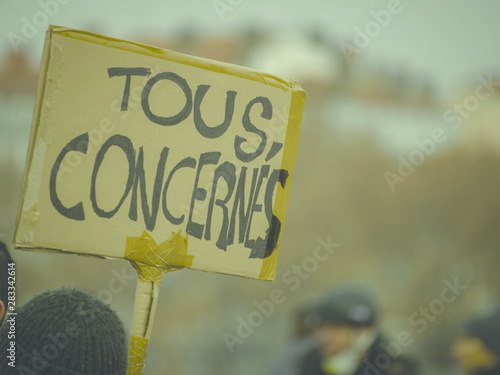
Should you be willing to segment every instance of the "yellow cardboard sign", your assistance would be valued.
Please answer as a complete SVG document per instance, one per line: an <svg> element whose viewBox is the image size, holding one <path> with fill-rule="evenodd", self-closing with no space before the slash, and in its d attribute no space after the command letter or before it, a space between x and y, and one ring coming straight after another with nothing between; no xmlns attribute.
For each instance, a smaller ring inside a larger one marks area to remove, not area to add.
<svg viewBox="0 0 500 375"><path fill-rule="evenodd" d="M17 247L41 251L58 251L112 258L125 258L127 238L139 238L145 232L159 244L179 230L189 237L190 268L268 280L274 280L276 262L290 188L305 93L296 82L237 66L180 54L167 50L51 25L47 33L42 62L31 136L14 241Z"/></svg>

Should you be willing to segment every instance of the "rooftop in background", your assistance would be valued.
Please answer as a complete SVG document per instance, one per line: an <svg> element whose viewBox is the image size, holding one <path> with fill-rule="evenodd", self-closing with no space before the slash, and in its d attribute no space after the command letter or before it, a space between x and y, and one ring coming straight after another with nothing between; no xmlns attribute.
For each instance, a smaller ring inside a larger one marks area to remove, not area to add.
<svg viewBox="0 0 500 375"><path fill-rule="evenodd" d="M366 102L414 107L434 107L438 105L436 96L429 79L419 73L406 69L393 69L389 66L371 65L359 59L348 64L337 44L333 43L314 32L301 32L283 33L259 31L255 29L230 34L214 33L199 35L188 29L178 32L164 37L140 35L130 39L143 43L170 49L187 54L246 66L269 73L293 78L303 86L309 97L317 99L327 98L333 95L346 95ZM36 70L31 66L26 50L19 53L11 52L0 64L0 95L24 94L28 95L36 92L37 76Z"/></svg>
<svg viewBox="0 0 500 375"><path fill-rule="evenodd" d="M421 73L389 63L385 66L368 63L366 59L356 56L350 63L346 60L338 44L316 32L276 32L253 29L230 34L213 32L201 35L189 28L164 36L140 34L130 39L143 43L170 49L183 53L245 66L273 74L287 76L297 80L307 93L306 116L320 116L329 129L337 132L340 137L353 141L362 134L372 137L391 155L403 155L415 149L415 139L428 138L434 128L441 127L447 132L448 141L439 146L445 148L456 144L458 139L463 138L462 129L452 129L443 120L443 114L448 105L439 99L430 79ZM17 142L12 143L4 141L4 153L14 154L23 163L31 120L32 105L37 83L37 73L30 63L25 51L17 54L12 52L0 62L0 97L24 97L14 104L4 103L0 123L0 128L6 139L17 134ZM11 152L7 150L15 146L21 150ZM467 133L482 131L477 127ZM319 122L314 120L308 123L315 124Z"/></svg>
<svg viewBox="0 0 500 375"><path fill-rule="evenodd" d="M26 95L31 95L36 91L38 78L38 73L32 66L28 56L26 53L16 53L12 51L0 62L0 95L11 95L15 94Z"/></svg>

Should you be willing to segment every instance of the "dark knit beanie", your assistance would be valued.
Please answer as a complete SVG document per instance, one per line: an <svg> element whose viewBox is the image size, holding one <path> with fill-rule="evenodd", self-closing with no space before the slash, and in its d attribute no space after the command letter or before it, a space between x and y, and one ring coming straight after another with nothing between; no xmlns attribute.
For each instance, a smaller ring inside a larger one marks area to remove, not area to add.
<svg viewBox="0 0 500 375"><path fill-rule="evenodd" d="M67 375L122 375L126 373L127 365L127 353L125 332L121 320L110 308L97 298L81 291L70 288L62 288L57 290L41 293L17 309L17 315L8 315L0 328L0 374ZM15 358L15 368L8 365ZM11 343L15 343L15 353L11 347ZM10 359L10 354L15 354Z"/></svg>
<svg viewBox="0 0 500 375"><path fill-rule="evenodd" d="M357 327L370 326L376 322L377 316L377 309L374 301L367 292L353 286L339 287L333 290L319 301L315 306L311 307L311 314L308 318L308 324L317 326L325 324L345 325Z"/></svg>
<svg viewBox="0 0 500 375"><path fill-rule="evenodd" d="M479 338L496 356L500 358L500 308L492 313L471 319L465 323L465 331L470 335Z"/></svg>

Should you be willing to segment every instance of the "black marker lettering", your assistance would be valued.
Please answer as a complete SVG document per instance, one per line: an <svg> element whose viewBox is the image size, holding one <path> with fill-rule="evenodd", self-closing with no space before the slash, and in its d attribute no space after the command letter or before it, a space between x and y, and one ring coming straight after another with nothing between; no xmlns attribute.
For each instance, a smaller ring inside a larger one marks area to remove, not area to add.
<svg viewBox="0 0 500 375"><path fill-rule="evenodd" d="M272 199L276 185L279 181L283 189L285 185L288 175L288 171L281 169L274 169L268 180L265 194L264 203L266 216L270 225L266 233L266 238L264 239L258 237L256 241L256 247L261 250L253 254L256 258L266 258L270 256L277 247L282 225L279 219L272 213L273 205ZM252 259L252 254L250 256Z"/></svg>
<svg viewBox="0 0 500 375"><path fill-rule="evenodd" d="M254 168L249 198L246 213L245 210L245 191L246 173L247 169L246 167L242 167L235 196L228 235L227 244L230 245L234 243L236 215L239 205L239 243L243 243L244 241L246 231L252 203L258 176L258 168Z"/></svg>
<svg viewBox="0 0 500 375"><path fill-rule="evenodd" d="M220 249L225 251L227 246L227 237L229 220L228 209L226 205L231 197L236 183L236 167L231 162L223 162L215 171L212 187L211 198L209 203L208 210L205 233L205 240L211 240L211 226L214 203L222 209L223 215L223 219L219 237L216 246ZM216 189L220 178L224 179L227 185L228 191L224 199L217 199L215 202Z"/></svg>
<svg viewBox="0 0 500 375"><path fill-rule="evenodd" d="M231 123L234 111L236 92L234 91L227 91L226 98L224 121L219 125L212 127L207 126L201 115L201 104L206 93L210 87L209 85L199 85L195 94L193 110L193 117L196 128L200 134L206 138L217 138L223 135L226 131Z"/></svg>
<svg viewBox="0 0 500 375"><path fill-rule="evenodd" d="M265 119L272 119L273 108L271 103L267 97L258 97L251 100L247 105L242 120L243 127L249 132L257 134L261 138L261 142L255 151L250 153L245 152L241 147L242 143L247 141L244 137L236 136L234 141L235 153L238 159L244 162L251 162L263 153L267 142L267 137L265 131L260 130L255 127L250 120L250 112L253 106L258 103L261 103L262 107L261 117Z"/></svg>
<svg viewBox="0 0 500 375"><path fill-rule="evenodd" d="M179 218L173 216L170 212L167 207L167 191L170 184L173 176L175 172L182 168L186 168L187 167L192 168L196 168L196 160L191 157L187 157L179 162L172 170L169 175L167 179L164 187L163 192L162 206L164 215L172 224L177 225L181 224L184 220L185 216L183 213Z"/></svg>
<svg viewBox="0 0 500 375"><path fill-rule="evenodd" d="M118 67L108 68L108 74L110 78L117 76L126 76L126 79L124 91L121 107L121 111L126 111L128 108L128 102L130 94L131 76L150 76L150 69L148 68L136 67L132 68Z"/></svg>
<svg viewBox="0 0 500 375"><path fill-rule="evenodd" d="M142 91L141 102L143 110L148 119L157 124L165 126L171 126L180 123L188 117L192 108L192 95L191 90L185 79L174 73L170 72L164 72L158 74L149 80ZM151 90L156 83L161 80L169 80L177 84L182 90L185 96L186 102L184 108L176 115L169 117L158 116L152 113L149 104L149 98Z"/></svg>
<svg viewBox="0 0 500 375"><path fill-rule="evenodd" d="M256 203L258 199L260 190L263 182L263 179L268 177L270 166L268 165L262 165L261 170L254 197L252 205L251 203L250 216L248 222L248 226L246 232L245 247L252 249L250 256L251 259L255 257L261 252L260 248L262 244L259 240L259 247L257 247L255 241L255 240L248 238L250 237L251 227L252 220L255 212L262 212L262 205Z"/></svg>
<svg viewBox="0 0 500 375"><path fill-rule="evenodd" d="M143 147L140 147L136 167L135 180L133 186L130 210L129 211L129 219L136 221L137 219L137 195L138 185L140 182L140 187L141 205L145 224L147 229L151 231L155 229L157 215L161 194L161 188L163 184L163 179L165 170L165 166L169 150L166 146L162 149L157 167L156 177L154 182L151 209L151 214L150 212L147 198L146 183L144 165Z"/></svg>
<svg viewBox="0 0 500 375"><path fill-rule="evenodd" d="M97 154L92 174L90 193L90 198L94 211L99 217L110 218L118 211L129 192L133 183L135 171L135 159L134 161L135 154L132 143L128 137L118 134L110 137L103 145ZM117 206L113 210L106 212L98 207L96 196L96 184L97 174L107 152L111 146L117 146L124 152L128 160L129 168L128 177L124 192Z"/></svg>
<svg viewBox="0 0 500 375"><path fill-rule="evenodd" d="M203 230L204 226L198 223L193 222L192 219L195 202L197 200L202 201L206 199L207 191L203 188L198 187L199 179L201 171L204 165L213 164L217 164L221 154L220 152L208 152L200 155L194 186L190 208L190 211L186 228L186 233L190 234L199 239L201 239L203 234Z"/></svg>
<svg viewBox="0 0 500 375"><path fill-rule="evenodd" d="M89 137L87 132L70 141L61 151L53 165L51 172L49 183L49 189L51 201L55 209L64 216L70 219L81 221L85 219L85 216L82 202L77 203L75 206L68 208L64 206L57 195L56 186L57 175L62 161L68 152L73 151L78 151L84 154L88 153L87 152Z"/></svg>

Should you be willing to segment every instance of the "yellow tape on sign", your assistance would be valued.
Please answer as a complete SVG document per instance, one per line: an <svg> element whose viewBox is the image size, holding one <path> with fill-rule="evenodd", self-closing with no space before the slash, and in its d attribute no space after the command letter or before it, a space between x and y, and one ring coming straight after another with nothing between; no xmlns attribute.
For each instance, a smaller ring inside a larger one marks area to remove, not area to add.
<svg viewBox="0 0 500 375"><path fill-rule="evenodd" d="M160 286L163 275L167 272L189 267L191 266L194 256L187 254L187 237L182 236L180 229L177 233L173 232L171 237L162 243L158 245L148 233L144 231L141 237L127 237L126 244L125 258L130 261L138 273L141 280L146 281L152 281L158 286Z"/></svg>
<svg viewBox="0 0 500 375"><path fill-rule="evenodd" d="M148 339L141 337L131 336L128 357L128 364L127 375L138 375L142 374L145 363L145 360L147 352L148 343Z"/></svg>
<svg viewBox="0 0 500 375"><path fill-rule="evenodd" d="M280 181L282 187L277 189L276 194L276 210L274 213L283 225L285 220L286 215L287 203L289 198L292 176L293 178L293 168L287 168L290 165L294 166L299 136L300 125L305 103L305 96L303 91L294 91L292 95L285 142L293 146L284 150L281 169L288 170L288 176L284 177L284 180ZM280 235L276 249L271 255L263 260L259 280L274 280L276 273L276 267L281 240Z"/></svg>

